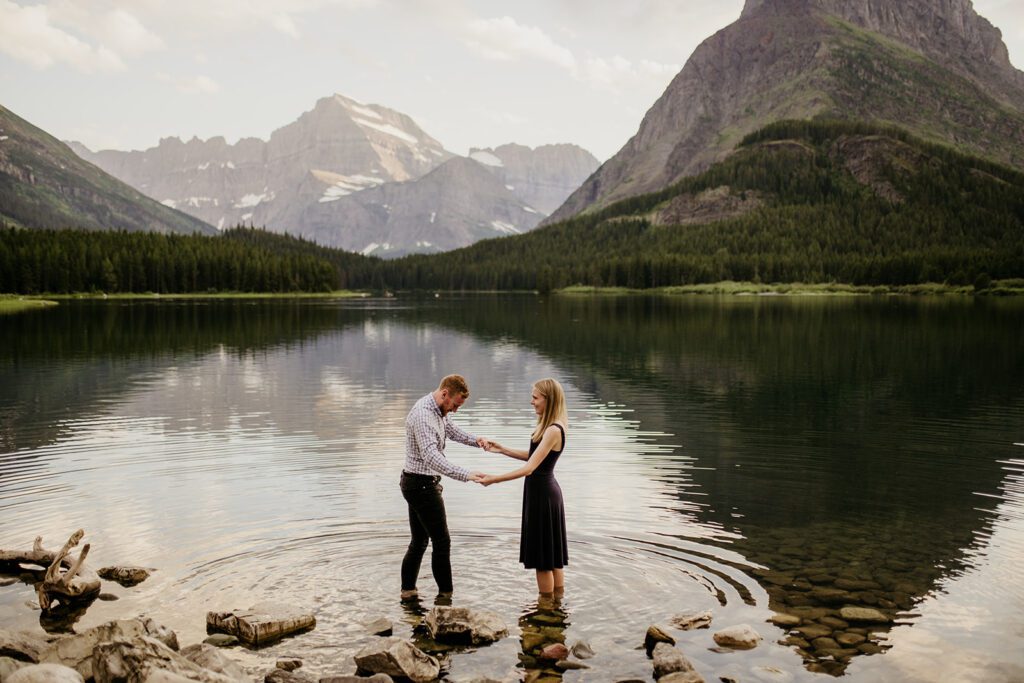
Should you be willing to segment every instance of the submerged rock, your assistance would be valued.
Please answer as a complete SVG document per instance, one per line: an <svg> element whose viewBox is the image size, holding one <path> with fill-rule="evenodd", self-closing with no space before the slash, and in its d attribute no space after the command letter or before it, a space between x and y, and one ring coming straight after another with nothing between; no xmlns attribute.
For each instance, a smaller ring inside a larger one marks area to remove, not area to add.
<svg viewBox="0 0 1024 683"><path fill-rule="evenodd" d="M839 612L841 618L849 622L891 623L894 619L873 608L855 607L842 607Z"/></svg>
<svg viewBox="0 0 1024 683"><path fill-rule="evenodd" d="M709 628L712 621L712 612L708 610L696 613L689 613L679 614L673 617L670 622L673 626L681 630L688 630Z"/></svg>
<svg viewBox="0 0 1024 683"><path fill-rule="evenodd" d="M246 674L240 666L221 652L218 648L210 644L200 643L183 648L180 652L185 658L203 668L229 677L236 680L246 680Z"/></svg>
<svg viewBox="0 0 1024 683"><path fill-rule="evenodd" d="M570 648L572 654L579 659L584 660L589 659L595 656L595 653L589 643L583 640L579 640L573 644Z"/></svg>
<svg viewBox="0 0 1024 683"><path fill-rule="evenodd" d="M153 570L141 567L133 566L112 566L102 568L97 572L100 577L104 579L116 582L125 587L132 587L142 582L148 578Z"/></svg>
<svg viewBox="0 0 1024 683"><path fill-rule="evenodd" d="M507 627L498 614L489 611L473 610L468 608L439 606L431 609L424 620L432 639L445 642L471 643L475 645L494 642L508 635Z"/></svg>
<svg viewBox="0 0 1024 683"><path fill-rule="evenodd" d="M368 633L373 635L382 636L390 636L393 632L393 623L388 619L384 617L379 617L364 624Z"/></svg>
<svg viewBox="0 0 1024 683"><path fill-rule="evenodd" d="M226 633L238 637L242 642L252 646L262 646L291 634L308 630L315 627L316 620L313 614L285 605L273 603L262 603L245 610L237 610L230 612L207 612L207 631Z"/></svg>

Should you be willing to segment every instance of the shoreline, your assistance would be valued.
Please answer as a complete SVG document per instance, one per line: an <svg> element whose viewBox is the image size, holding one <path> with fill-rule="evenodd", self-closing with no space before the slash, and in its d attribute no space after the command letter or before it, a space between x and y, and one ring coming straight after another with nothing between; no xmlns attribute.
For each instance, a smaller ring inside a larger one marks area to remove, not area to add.
<svg viewBox="0 0 1024 683"><path fill-rule="evenodd" d="M645 294L680 295L694 294L701 295L754 296L886 296L896 295L909 296L1019 296L1024 295L1024 281L1012 280L1004 284L994 280L991 287L978 291L972 285L949 285L941 283L927 283L908 285L861 286L841 283L762 283L727 281L713 283L671 286L643 289L619 287L598 287L577 285L555 290L558 294L575 296L586 295L596 295L611 296Z"/></svg>

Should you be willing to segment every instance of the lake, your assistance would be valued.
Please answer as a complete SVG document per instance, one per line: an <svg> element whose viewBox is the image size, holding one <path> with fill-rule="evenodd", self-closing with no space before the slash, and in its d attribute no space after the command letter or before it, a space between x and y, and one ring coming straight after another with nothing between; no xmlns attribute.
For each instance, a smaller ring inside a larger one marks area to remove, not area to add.
<svg viewBox="0 0 1024 683"><path fill-rule="evenodd" d="M861 297L601 297L482 295L353 300L83 301L0 319L0 549L28 549L37 535L57 549L77 527L85 529L91 567L133 563L158 570L133 589L104 581L104 591L118 596L60 620L42 619L28 581L0 587L0 628L81 630L111 619L146 614L177 631L183 646L205 638L205 613L274 600L315 611L317 628L262 650L230 649L229 655L254 671L270 669L277 656L299 655L312 675L354 672L353 654L372 639L361 624L379 615L394 620L396 636L410 637L437 593L424 560L418 603L399 603L399 567L410 533L398 481L404 458L404 418L412 404L451 371L467 376L472 395L454 419L469 432L525 449L535 419L529 403L532 381L551 375L566 387L571 426L556 472L566 501L570 559L563 600L539 603L533 573L517 564L522 481L487 487L445 480L457 605L494 610L510 625L511 636L491 646L443 654L447 676L502 678L539 667L528 648L539 640L589 641L597 655L565 681L653 680L651 662L638 647L649 624L662 624L707 681L804 681L842 675L852 681L1024 681L1024 302L1017 299ZM450 460L492 474L516 467L516 460L450 443ZM765 638L753 651L718 651L712 633L746 623ZM670 626L672 616L705 610L713 612L711 629L683 631ZM893 622L861 623L839 618L843 606L871 607ZM787 613L800 619L796 627L771 623Z"/></svg>

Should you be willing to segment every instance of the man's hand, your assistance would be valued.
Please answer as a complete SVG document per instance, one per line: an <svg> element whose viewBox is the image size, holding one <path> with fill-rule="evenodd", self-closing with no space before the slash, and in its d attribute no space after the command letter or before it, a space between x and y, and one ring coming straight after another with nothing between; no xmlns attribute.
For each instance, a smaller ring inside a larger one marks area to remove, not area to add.
<svg viewBox="0 0 1024 683"><path fill-rule="evenodd" d="M481 481L486 475L480 472L472 471L471 470L468 481L471 481L477 483L481 483Z"/></svg>
<svg viewBox="0 0 1024 683"><path fill-rule="evenodd" d="M478 446L486 451L490 451L492 446L492 442L488 439L484 437L478 437L476 441Z"/></svg>

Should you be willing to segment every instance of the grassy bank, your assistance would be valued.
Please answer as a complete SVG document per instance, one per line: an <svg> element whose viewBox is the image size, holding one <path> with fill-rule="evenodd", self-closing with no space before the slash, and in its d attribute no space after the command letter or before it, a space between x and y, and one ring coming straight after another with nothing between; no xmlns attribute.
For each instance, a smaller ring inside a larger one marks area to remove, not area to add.
<svg viewBox="0 0 1024 683"><path fill-rule="evenodd" d="M16 296L0 295L0 315L13 314L47 307L57 305L56 301L34 298L27 298Z"/></svg>
<svg viewBox="0 0 1024 683"><path fill-rule="evenodd" d="M351 298L368 296L367 293L348 290L337 290L329 292L220 292L182 293L162 294L149 292L143 293L89 293L44 295L47 299L58 300L184 300L207 299L324 299Z"/></svg>
<svg viewBox="0 0 1024 683"><path fill-rule="evenodd" d="M633 294L699 294L745 296L751 295L822 296L891 295L976 295L987 296L1024 295L1024 279L993 281L989 287L979 290L970 285L962 286L935 283L895 286L860 286L838 283L761 283L726 281L712 283L644 289L633 289L618 287L603 287L573 286L557 290L559 294L576 295L591 294L610 295Z"/></svg>

